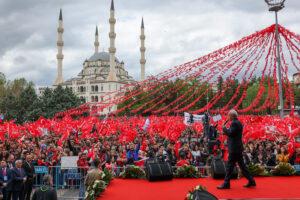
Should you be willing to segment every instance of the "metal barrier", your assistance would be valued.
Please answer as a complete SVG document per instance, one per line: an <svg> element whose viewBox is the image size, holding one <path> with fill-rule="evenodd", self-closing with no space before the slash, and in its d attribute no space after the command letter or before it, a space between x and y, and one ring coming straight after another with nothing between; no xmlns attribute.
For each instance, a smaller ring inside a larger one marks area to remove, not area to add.
<svg viewBox="0 0 300 200"><path fill-rule="evenodd" d="M297 175L300 175L300 165L294 165L295 170Z"/></svg>
<svg viewBox="0 0 300 200"><path fill-rule="evenodd" d="M36 166L35 168L36 178L35 176L34 186L37 187L41 186L43 184L42 180L44 175L47 174L51 175L53 179L53 186L56 190L59 198L62 199L84 199L85 189L84 183L85 177L87 173L88 168L61 168L61 166L52 166L48 167L44 166Z"/></svg>
<svg viewBox="0 0 300 200"><path fill-rule="evenodd" d="M45 166L37 166L36 165L35 170L36 178L35 176L34 187L38 187L42 185L42 180L44 175L48 174L52 176L53 180L53 184L54 188L58 190L61 189L77 189L81 188L84 184L84 180L88 170L87 168L63 168L63 169L59 166L53 166L49 167ZM197 167L201 175L201 177L207 177L208 175L208 169L210 169L210 167L206 166L199 166L201 167ZM124 167L116 167L112 169L111 170L114 176L118 177L120 173L124 171L127 166L122 166ZM145 167L143 166L139 166L143 169L145 169ZM177 167L172 167L175 171Z"/></svg>

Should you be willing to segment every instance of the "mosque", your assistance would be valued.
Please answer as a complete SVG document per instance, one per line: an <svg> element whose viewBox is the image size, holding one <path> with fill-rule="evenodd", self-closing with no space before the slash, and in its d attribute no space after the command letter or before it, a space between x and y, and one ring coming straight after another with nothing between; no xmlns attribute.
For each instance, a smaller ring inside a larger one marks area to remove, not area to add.
<svg viewBox="0 0 300 200"><path fill-rule="evenodd" d="M63 38L63 33L64 31L62 10L60 10L59 17L59 23L57 31L58 32L57 49L57 75L53 85L55 87L59 85L66 87L72 88L73 92L85 102L90 103L100 103L106 99L103 98L114 98L108 95L115 91L120 90L124 85L136 82L128 73L125 68L124 62L119 60L115 55L116 53L115 41L116 37L115 28L116 21L115 16L115 10L114 1L112 0L111 2L109 23L110 27L109 37L110 41L110 46L107 53L106 51L99 52L99 37L98 28L96 26L94 47L95 49L93 55L84 61L82 69L77 76L64 81L63 78L63 58L64 60L63 49L64 45ZM145 43L144 22L142 18L140 41L141 42L140 51L141 56L140 60L141 70L140 79L142 82L145 78L145 66L146 62L145 57L145 50L146 52ZM107 113L116 110L117 106L115 105L103 111L103 113Z"/></svg>

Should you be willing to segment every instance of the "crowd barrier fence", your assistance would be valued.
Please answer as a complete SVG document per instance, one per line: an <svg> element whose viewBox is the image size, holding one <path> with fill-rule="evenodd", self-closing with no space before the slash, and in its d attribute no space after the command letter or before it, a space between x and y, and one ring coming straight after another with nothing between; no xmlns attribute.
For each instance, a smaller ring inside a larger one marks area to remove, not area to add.
<svg viewBox="0 0 300 200"><path fill-rule="evenodd" d="M60 199L84 199L85 188L84 185L84 180L88 170L87 168L81 168L77 167L71 168L63 168L60 166L36 166L35 168L35 172L36 176L35 177L34 186L37 187L41 186L43 183L42 178L43 180L43 176L47 174L52 176L53 180L53 186L56 190Z"/></svg>

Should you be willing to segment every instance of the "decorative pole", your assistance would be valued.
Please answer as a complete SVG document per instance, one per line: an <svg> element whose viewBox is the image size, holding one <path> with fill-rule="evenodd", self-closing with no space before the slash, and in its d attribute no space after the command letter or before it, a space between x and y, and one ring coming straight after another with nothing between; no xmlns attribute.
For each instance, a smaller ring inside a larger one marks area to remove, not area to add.
<svg viewBox="0 0 300 200"><path fill-rule="evenodd" d="M284 105L283 98L282 79L281 66L280 51L279 40L278 21L278 11L279 11L284 8L284 4L285 0L265 0L269 7L269 11L275 12L275 33L276 39L277 57L277 64L279 87L279 92L280 108L279 106L280 112L280 117L283 118L284 116Z"/></svg>

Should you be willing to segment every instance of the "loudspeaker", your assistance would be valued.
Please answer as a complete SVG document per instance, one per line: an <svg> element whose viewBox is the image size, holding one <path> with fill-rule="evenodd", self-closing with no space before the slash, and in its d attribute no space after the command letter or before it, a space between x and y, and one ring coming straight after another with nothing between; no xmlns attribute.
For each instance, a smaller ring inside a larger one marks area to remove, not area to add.
<svg viewBox="0 0 300 200"><path fill-rule="evenodd" d="M173 179L173 174L171 165L167 162L157 162L157 160L150 160L150 159L146 161L145 166L146 176L149 181L169 180Z"/></svg>
<svg viewBox="0 0 300 200"><path fill-rule="evenodd" d="M212 178L217 179L221 179L225 178L226 172L226 167L225 163L222 159L218 158L213 158L211 164L211 172ZM238 174L237 167L235 167L231 177L232 179L236 179L238 178Z"/></svg>
<svg viewBox="0 0 300 200"><path fill-rule="evenodd" d="M191 199L196 200L217 200L219 199L212 194L206 191L201 190L203 191L196 190L198 191L195 191L193 194L193 198Z"/></svg>

